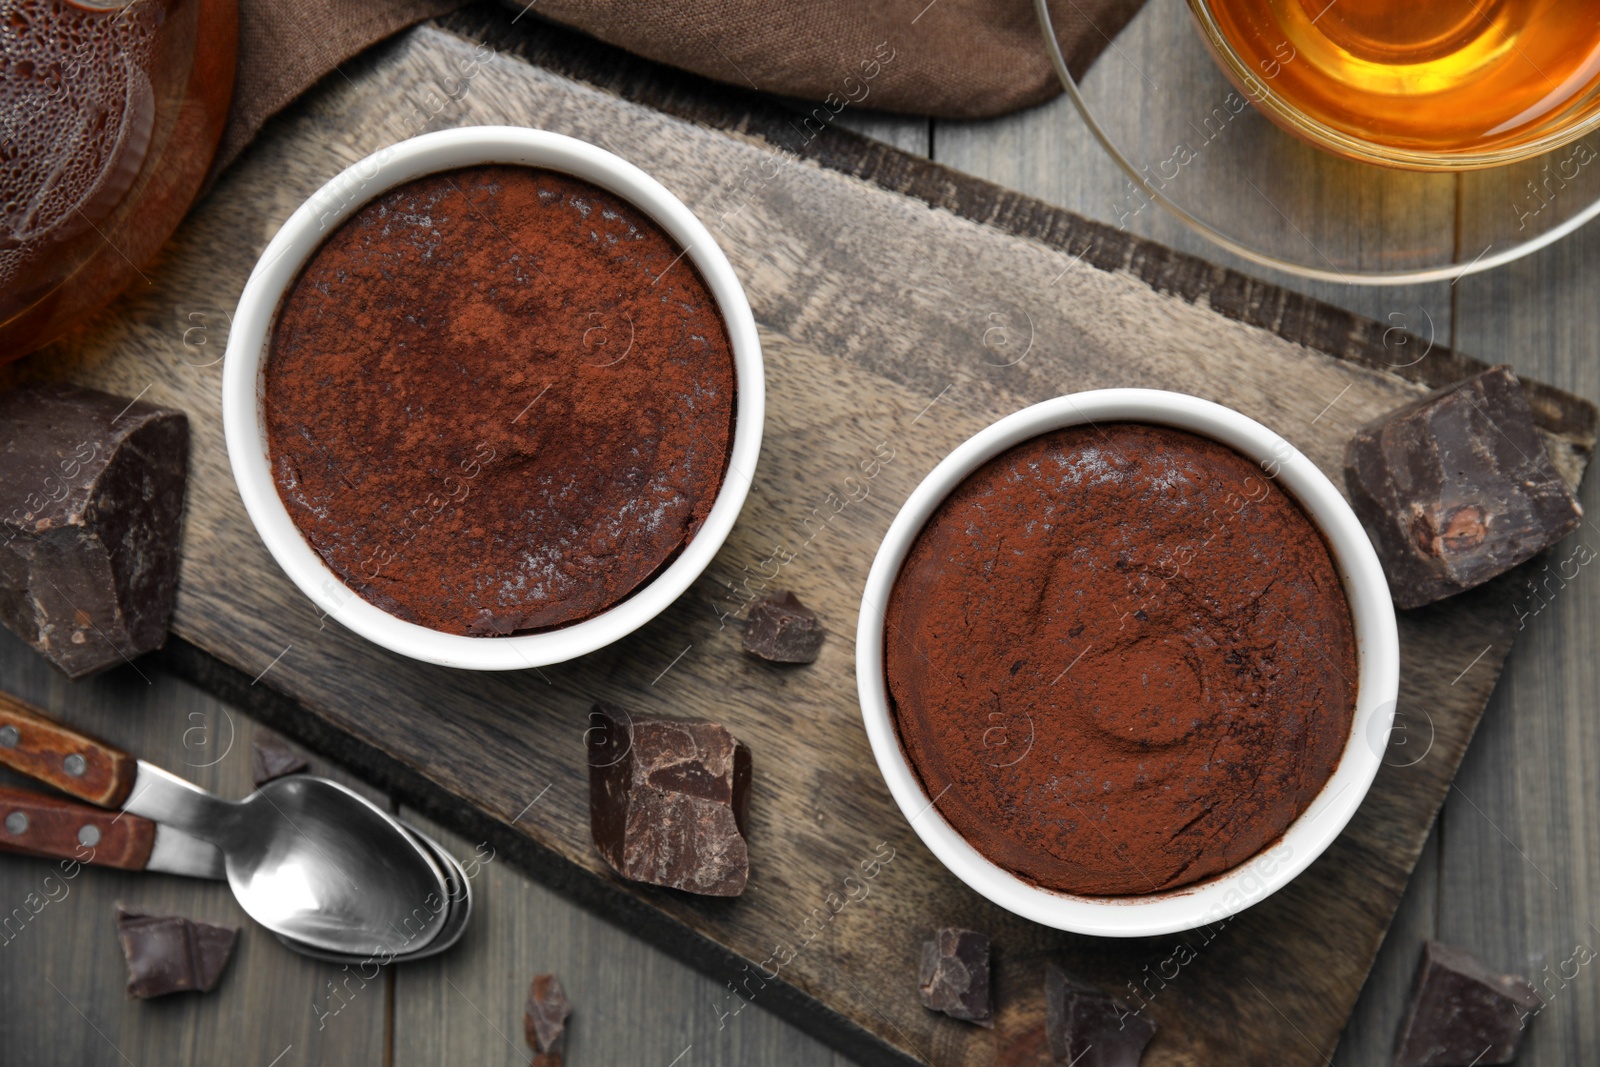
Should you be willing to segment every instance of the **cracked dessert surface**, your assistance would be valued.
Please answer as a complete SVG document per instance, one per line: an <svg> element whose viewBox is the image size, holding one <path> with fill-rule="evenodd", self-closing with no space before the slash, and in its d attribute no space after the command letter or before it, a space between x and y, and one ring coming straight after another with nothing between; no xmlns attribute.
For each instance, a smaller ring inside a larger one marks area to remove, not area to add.
<svg viewBox="0 0 1600 1067"><path fill-rule="evenodd" d="M987 858L1040 887L1085 895L1129 895L1174 889L1225 871L1265 848L1305 811L1337 766L1353 719L1358 664L1350 612L1328 544L1300 506L1257 465L1219 443L1181 431L1134 422L1048 432L1006 451L975 471L944 501L916 539L892 590L885 631L885 665L893 715L907 758L943 817Z"/></svg>
<svg viewBox="0 0 1600 1067"><path fill-rule="evenodd" d="M536 167L485 165L423 176L378 196L340 225L314 253L285 297L271 340L262 401L275 481L285 506L309 544L354 592L401 619L447 633L489 637L554 629L598 616L643 588L692 542L711 512L724 480L736 428L737 377L732 348L717 301L683 248L642 209L581 179Z"/></svg>

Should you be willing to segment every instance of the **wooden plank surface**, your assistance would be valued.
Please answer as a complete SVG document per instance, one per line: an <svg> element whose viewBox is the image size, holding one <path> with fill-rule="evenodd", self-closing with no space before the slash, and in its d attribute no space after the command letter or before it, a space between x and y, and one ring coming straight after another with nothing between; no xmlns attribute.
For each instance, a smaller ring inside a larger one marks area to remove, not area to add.
<svg viewBox="0 0 1600 1067"><path fill-rule="evenodd" d="M861 572L894 506L940 451L999 414L1062 388L1150 380L1220 398L1269 421L1330 469L1348 429L1420 388L1222 319L1188 300L1209 280L1211 301L1260 315L1253 293L1290 329L1376 363L1375 330L1163 256L1079 227L1096 245L1088 259L1128 263L1134 272L1105 273L1041 243L1025 242L803 163L743 203L707 175L703 160L727 153L723 176L772 149L662 117L502 60L432 124L513 119L575 132L641 160L708 218L743 204L723 235L766 329L773 417L760 492L708 580L630 643L538 678L471 678L393 661L317 620L266 559L238 510L222 461L212 402L217 370L181 344L189 313L221 315L273 224L324 177L392 136L464 47L424 32L353 71L280 122L189 222L149 292L128 302L119 329L74 339L77 376L190 407L198 440L178 632L233 665L245 682L272 663L266 682L306 705L272 714L496 844L731 977L744 960L762 959L771 936L880 839L896 843L895 884L873 907L843 912L818 946L760 996L865 1055L899 1052L940 1062L990 1062L997 1048L985 1037L926 1016L908 995L918 925L962 919L991 929L1001 947L1001 982L1019 983L1002 1043L1035 1034L1037 1004L1025 978L1047 953L1111 984L1162 957L1164 945L1099 946L1029 928L976 903L921 852L876 783L855 718L846 639L833 641L816 671L781 686L735 655L712 610L723 587L831 489L830 476L854 469L855 450L883 439L904 443L907 464L887 466L871 497L826 529L790 583L819 605L838 635L850 634ZM1294 1060L1316 1061L1336 1035L1492 679L1506 628L1472 599L1407 619L1408 651L1486 640L1493 651L1456 687L1429 661L1408 663L1408 696L1440 709L1439 759L1385 777L1334 857L1238 923L1154 1011L1166 1026L1151 1062L1199 1062L1260 1040ZM616 884L587 848L578 744L589 699L616 698L641 710L713 715L753 743L765 771L753 819L759 877L733 910ZM1039 356L997 375L984 368L986 316L1019 312L1035 324ZM1220 997L1220 979L1263 967L1263 944L1307 968L1289 982L1277 964L1256 972L1278 995L1247 1000ZM1589 416L1545 393L1541 409L1570 437L1583 437ZM798 733L824 757L818 770L782 758ZM1148 287L1141 274L1165 265L1173 298ZM871 157L916 182L938 183L889 157ZM645 684L677 655L694 648L656 689ZM844 409L809 410L820 384ZM1057 217L1047 236L1072 236L1074 223ZM1284 1024L1318 1036L1297 1049ZM522 818L527 801L548 784L548 800ZM802 696L812 713L796 721L787 712ZM958 210L980 193L955 185ZM828 219L821 237L795 220ZM942 393L937 420L918 414ZM387 78L365 98L358 86Z"/></svg>
<svg viewBox="0 0 1600 1067"><path fill-rule="evenodd" d="M574 1007L566 1061L574 1067L590 1064L633 1064L686 1067L757 1065L772 1067L845 1067L850 1061L758 1007L724 1015L725 986L581 908L498 859L491 846L440 827L403 808L402 817L423 827L460 857L488 857L476 886L475 918L460 947L440 957L395 969L394 1067L432 1067L443 1064L526 1066L529 1057L520 1026L528 982L537 973L556 973Z"/></svg>
<svg viewBox="0 0 1600 1067"><path fill-rule="evenodd" d="M1108 209L1124 186L1120 170L1099 151L1075 108L1065 99L998 120L964 123L935 120L932 139L936 161L1107 223L1116 222ZM1421 941L1439 935L1439 834L1432 831L1332 1060L1340 1064L1363 1065L1387 1062L1407 1004ZM1269 274L1278 283L1370 317L1393 329L1381 338L1386 359L1398 367L1426 361L1436 346L1450 345L1454 326L1454 287L1446 283L1404 287L1334 286ZM847 111L838 120L847 128L915 153L926 140L926 119L877 113L853 114ZM1157 211L1131 219L1129 229L1143 236L1166 241L1210 258L1242 266ZM1528 1054L1532 1062L1552 1065L1570 1062L1578 1045L1566 1032L1541 1037ZM1562 755L1586 765L1600 755L1600 731L1594 731ZM1547 650L1546 660L1574 654L1573 639L1551 645L1540 636L1530 640ZM1365 238L1374 245L1407 238L1376 224ZM1544 718L1570 718L1563 704L1539 704L1533 713ZM1565 844L1581 847L1581 829L1554 833ZM1503 678L1488 712L1491 721L1507 687L1517 683ZM1527 959L1512 953L1504 967L1538 971ZM1486 314L1494 322L1506 313L1503 299L1488 305ZM1553 373L1551 377L1581 395L1596 395ZM1555 370L1571 359L1570 355L1540 364ZM1499 912L1487 912L1481 918L1492 925L1503 921ZM1464 903L1478 895L1474 878L1472 891L1457 894ZM1513 656L1529 655L1524 637ZM1580 635L1593 631L1581 628L1568 632Z"/></svg>
<svg viewBox="0 0 1600 1067"><path fill-rule="evenodd" d="M1311 281L1249 263L1223 250L1153 204L1130 213L1127 178L1099 144L1068 98L991 121L936 124L934 159L1092 218L1344 308L1448 346L1452 291L1447 282L1387 288ZM1209 192L1234 199L1230 213L1218 211L1218 217L1256 218L1266 228L1291 226L1287 218L1349 218L1349 199L1386 209L1342 246L1361 249L1367 259L1437 244L1437 235L1454 231L1454 195L1436 196L1441 176L1371 172L1357 188L1342 188L1305 163L1316 150L1292 141L1283 148L1281 204L1243 181L1207 183ZM1196 28L1181 4L1168 1L1147 3L1083 79L1083 92L1107 132L1128 151L1134 148L1129 134L1152 112L1176 115L1186 112L1181 101L1198 92L1212 100L1225 93L1225 84L1208 53L1192 46ZM1390 334L1390 357L1397 363L1415 359L1417 346ZM1319 266L1328 265L1306 234L1295 234L1292 243ZM1378 196L1380 181L1391 189L1400 182L1415 190L1413 197ZM1193 192L1180 184L1174 188L1180 199L1192 198ZM1148 63L1148 56L1165 57L1159 70ZM1156 158L1130 160L1151 167ZM1265 122L1248 112L1251 123Z"/></svg>
<svg viewBox="0 0 1600 1067"><path fill-rule="evenodd" d="M399 814L444 842L473 872L475 916L461 943L446 956L396 968L371 981L293 954L247 920L224 884L88 868L65 880L49 861L0 855L0 931L0 998L14 1009L0 1013L0 1062L27 1067L209 1067L222 1063L270 1067L490 1064L524 1067L530 1058L520 1030L523 997L532 974L550 970L562 977L576 1010L568 1063L666 1065L692 1044L679 1067L843 1067L849 1061L757 1007L720 1023L713 1009L722 986L514 869L480 840L453 834L404 808ZM19 640L0 630L0 676L6 689L228 797L239 798L249 792L250 741L260 727L251 718L147 661L80 683L67 683ZM241 925L241 944L216 991L143 1002L130 1001L113 919L116 901L157 912ZM385 798L318 756L309 770L343 781L381 803ZM38 786L0 771L0 780L27 788Z"/></svg>
<svg viewBox="0 0 1600 1067"><path fill-rule="evenodd" d="M1334 1058L1355 1065L1387 1062L1424 937L1443 937L1480 953L1498 967L1540 978L1571 957L1575 945L1600 946L1596 842L1595 769L1600 758L1600 721L1591 714L1597 679L1592 647L1600 614L1600 584L1583 570L1575 583L1553 583L1559 594L1523 631L1423 856ZM1424 357L1429 340L1514 367L1583 397L1600 396L1600 319L1591 294L1600 259L1600 233L1590 227L1531 258L1460 282L1404 287L1330 286L1245 267L1249 272L1421 336L1388 335L1389 351L1396 364ZM1120 171L1098 151L1072 105L1064 100L989 123L935 123L933 159L1103 221L1115 222L1109 206L1123 189ZM1550 979L1553 1006L1536 1023L1518 1062L1539 1067L1581 1062L1600 1042L1600 983L1582 971L1576 980ZM1154 210L1131 219L1129 229L1220 262L1239 264ZM1420 221L1387 218L1362 236L1375 247L1407 241ZM1580 545L1600 550L1600 538L1592 524L1552 551L1553 560L1567 560ZM1467 201L1460 206L1465 220L1506 210L1506 203ZM1089 79L1127 80L1116 64L1101 64ZM1160 33L1142 15L1128 30L1131 35ZM1580 496L1592 517L1600 495L1588 484ZM1113 124L1138 114L1132 101Z"/></svg>
<svg viewBox="0 0 1600 1067"><path fill-rule="evenodd" d="M165 875L80 867L67 879L59 861L0 854L0 938L0 1062L31 1067L81 1067L125 1064L206 1067L223 1062L287 1067L324 1062L373 1067L384 1065L389 1025L385 978L336 1000L331 984L344 982L339 968L290 953L246 917L224 884ZM238 799L251 792L250 743L257 727L250 719L145 661L81 683L69 683L9 632L0 633L0 674L4 688L131 752L151 758L207 789ZM178 915L241 927L239 943L219 985L212 993L136 1001L126 995L127 971L116 934L117 903L149 913ZM318 770L379 800L377 792L323 763ZM39 789L39 785L0 769L0 782Z"/></svg>
<svg viewBox="0 0 1600 1067"><path fill-rule="evenodd" d="M1552 571L1567 559L1577 578L1552 581L1537 601L1523 585L1515 591L1522 610L1539 609L1530 619L1442 816L1438 937L1479 949L1492 964L1529 975L1546 990L1548 1006L1537 1019L1524 1061L1538 1066L1585 1062L1600 1048L1600 980L1593 967L1570 963L1577 948L1600 950L1600 763L1600 720L1594 712L1600 674L1594 651L1600 627L1600 567L1578 563L1600 550L1600 494L1591 482L1581 495L1588 517L1583 527L1551 553ZM1593 296L1600 261L1600 230L1591 225L1549 249L1486 276L1462 280L1456 333L1474 352L1505 353L1518 367L1581 395L1600 396L1600 313ZM1482 204L1472 211L1506 210L1503 204Z"/></svg>

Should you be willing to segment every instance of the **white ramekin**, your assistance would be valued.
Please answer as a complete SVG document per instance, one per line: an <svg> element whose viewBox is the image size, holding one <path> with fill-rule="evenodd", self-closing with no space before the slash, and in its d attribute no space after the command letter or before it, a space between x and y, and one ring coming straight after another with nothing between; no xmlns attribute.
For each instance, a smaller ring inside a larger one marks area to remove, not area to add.
<svg viewBox="0 0 1600 1067"><path fill-rule="evenodd" d="M1398 633L1387 582L1366 533L1340 493L1315 465L1270 429L1231 409L1189 395L1145 389L1107 389L1063 396L1019 411L983 429L940 462L907 499L890 527L871 567L864 592L857 635L857 683L866 731L880 769L898 806L919 836L944 865L971 888L1010 912L1047 926L1092 935L1131 937L1160 935L1213 924L1270 895L1307 867L1346 826L1375 778L1391 728L1399 681ZM980 465L1015 445L1046 432L1070 426L1128 420L1173 427L1215 440L1258 462L1300 503L1328 540L1352 613L1359 665L1355 717L1339 765L1309 808L1278 840L1241 865L1196 885L1144 896L1084 897L1051 891L1031 885L985 858L945 821L910 769L891 718L883 662L883 626L892 585L917 535L943 499Z"/></svg>
<svg viewBox="0 0 1600 1067"><path fill-rule="evenodd" d="M759 454L764 422L764 368L754 319L735 272L709 232L680 200L640 169L608 151L563 135L515 127L479 126L429 133L382 149L334 177L290 216L263 252L244 289L231 326L223 376L222 407L230 464L246 510L273 558L320 611L382 647L419 660L461 668L487 670L518 669L561 662L608 645L642 626L672 603L702 573L726 539L746 499ZM397 618L356 595L321 559L294 524L279 495L270 468L262 411L262 374L279 303L309 257L334 228L376 196L404 182L441 170L494 163L548 168L581 178L624 198L657 222L686 252L715 297L730 338L737 379L736 425L727 474L703 526L676 559L633 595L600 615L559 629L524 636L472 637L444 633Z"/></svg>

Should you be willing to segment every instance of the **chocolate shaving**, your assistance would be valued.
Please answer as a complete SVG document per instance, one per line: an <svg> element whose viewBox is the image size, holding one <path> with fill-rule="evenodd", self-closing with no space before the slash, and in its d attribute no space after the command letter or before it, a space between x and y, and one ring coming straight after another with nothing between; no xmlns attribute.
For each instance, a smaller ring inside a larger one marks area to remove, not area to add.
<svg viewBox="0 0 1600 1067"><path fill-rule="evenodd" d="M84 388L49 382L0 393L0 621L70 677L79 678L130 660L163 645L175 598L188 452L188 423L183 413Z"/></svg>
<svg viewBox="0 0 1600 1067"><path fill-rule="evenodd" d="M553 974L541 974L532 979L525 1009L525 1037L535 1051L534 1067L561 1067L564 1052L566 1033L566 1021L572 1009L558 978Z"/></svg>
<svg viewBox="0 0 1600 1067"><path fill-rule="evenodd" d="M1352 504L1381 559L1396 607L1415 608L1480 585L1561 540L1581 523L1582 509L1549 458L1524 393L1509 367L1499 366L1435 392L1360 428L1346 447L1345 477Z"/></svg>
<svg viewBox="0 0 1600 1067"><path fill-rule="evenodd" d="M1046 1031L1051 1054L1056 1064L1077 1067L1137 1067L1144 1051L1157 1029L1154 1023L1119 999L1092 985L1073 979L1051 963L1046 969Z"/></svg>
<svg viewBox="0 0 1600 1067"><path fill-rule="evenodd" d="M769 594L757 600L749 609L742 644L745 651L769 662L792 664L812 663L818 658L824 635L821 621L815 613L803 605L793 592L783 591Z"/></svg>
<svg viewBox="0 0 1600 1067"><path fill-rule="evenodd" d="M284 738L269 730L262 728L257 730L251 745L253 783L258 787L271 780L306 770L309 765L307 758Z"/></svg>
<svg viewBox="0 0 1600 1067"><path fill-rule="evenodd" d="M994 1025L990 997L990 948L987 936L978 932L956 928L944 928L923 945L919 974L919 993L924 1006L955 1018L990 1028Z"/></svg>
<svg viewBox="0 0 1600 1067"><path fill-rule="evenodd" d="M750 872L745 830L752 763L749 749L718 724L697 721L633 720L625 711L608 705L596 704L585 735L590 766L591 833L596 846L608 863L626 878L704 895L737 896L744 890Z"/></svg>
<svg viewBox="0 0 1600 1067"><path fill-rule="evenodd" d="M119 905L117 917L118 935L129 970L128 995L135 998L148 998L181 991L208 992L215 988L231 956L239 935L239 929L195 921L179 916L152 916L129 911Z"/></svg>
<svg viewBox="0 0 1600 1067"><path fill-rule="evenodd" d="M1497 974L1463 950L1428 940L1415 980L1410 1008L1398 1036L1395 1067L1485 1067L1514 1061L1528 1020L1542 1007L1542 1001L1525 977Z"/></svg>

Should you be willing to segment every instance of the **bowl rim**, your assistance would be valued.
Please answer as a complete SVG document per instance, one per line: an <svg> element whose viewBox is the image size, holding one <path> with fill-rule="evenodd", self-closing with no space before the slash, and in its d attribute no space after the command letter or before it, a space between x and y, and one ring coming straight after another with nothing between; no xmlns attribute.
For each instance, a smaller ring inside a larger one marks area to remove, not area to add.
<svg viewBox="0 0 1600 1067"><path fill-rule="evenodd" d="M1507 147L1485 151L1452 153L1396 148L1350 134L1309 115L1271 87L1271 80L1257 76L1240 56L1213 16L1211 0L1186 0L1207 45L1234 86L1281 127L1333 153L1375 165L1429 172L1447 172L1483 169L1529 160L1576 142L1600 128L1600 109L1580 122Z"/></svg>
<svg viewBox="0 0 1600 1067"><path fill-rule="evenodd" d="M749 493L760 450L765 414L764 366L755 321L739 278L710 232L676 196L634 164L596 145L548 131L506 126L470 126L424 134L382 147L328 180L290 215L262 252L238 300L225 353L221 400L228 455L237 488L254 527L275 561L320 613L381 647L421 661L464 669L512 671L562 662L606 646L648 622L678 598L702 574L728 536ZM548 168L583 179L625 199L655 221L682 247L711 290L728 332L736 374L736 421L726 474L707 517L689 545L629 597L596 616L561 628L521 636L477 637L443 633L399 618L362 598L325 564L291 519L272 477L262 416L261 384L270 336L280 302L306 262L332 230L374 198L404 182L441 171L489 163Z"/></svg>
<svg viewBox="0 0 1600 1067"><path fill-rule="evenodd" d="M1085 934L1120 937L1156 936L1218 923L1277 891L1316 859L1348 824L1377 774L1391 730L1399 680L1398 630L1386 578L1365 530L1333 483L1306 457L1271 429L1235 410L1190 395L1151 389L1119 388L1074 393L1038 403L994 422L951 451L917 486L895 516L873 562L864 590L857 632L857 685L867 736L878 765L900 811L928 848L962 882L1000 907L1045 926ZM937 506L978 466L1017 444L1052 430L1111 421L1128 421L1166 426L1213 439L1256 461L1296 499L1327 539L1351 610L1358 655L1357 705L1338 767L1305 812L1274 842L1240 865L1199 884L1143 896L1088 898L1033 886L983 856L943 819L908 764L891 717L883 665L883 626L889 595L908 551Z"/></svg>

